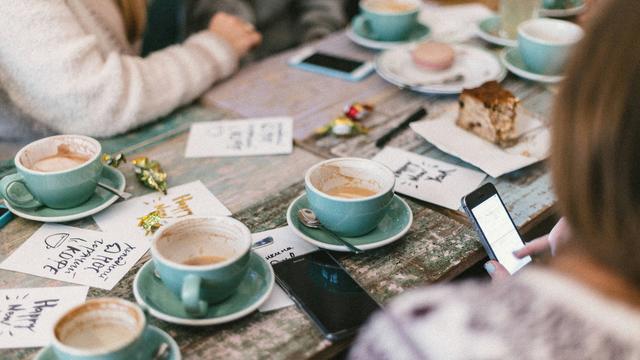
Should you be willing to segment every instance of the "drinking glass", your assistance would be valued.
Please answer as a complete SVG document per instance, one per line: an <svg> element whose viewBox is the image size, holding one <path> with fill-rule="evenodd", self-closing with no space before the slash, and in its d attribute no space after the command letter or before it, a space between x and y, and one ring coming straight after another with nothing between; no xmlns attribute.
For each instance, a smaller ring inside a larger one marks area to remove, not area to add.
<svg viewBox="0 0 640 360"><path fill-rule="evenodd" d="M517 28L519 24L527 20L537 17L537 12L541 5L541 0L500 0L499 14L501 19L501 25L500 36L511 39L515 39L517 35Z"/></svg>

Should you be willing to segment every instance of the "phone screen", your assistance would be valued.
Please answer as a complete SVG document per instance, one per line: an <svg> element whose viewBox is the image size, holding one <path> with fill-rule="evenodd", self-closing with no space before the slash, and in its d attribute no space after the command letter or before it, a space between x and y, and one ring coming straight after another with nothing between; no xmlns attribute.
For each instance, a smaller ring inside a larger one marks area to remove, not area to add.
<svg viewBox="0 0 640 360"><path fill-rule="evenodd" d="M379 305L371 298L361 286L357 284L345 270L325 251L318 251L272 265L278 282L312 319L326 336L331 339L336 339L351 335L365 322L372 313L379 309Z"/></svg>
<svg viewBox="0 0 640 360"><path fill-rule="evenodd" d="M5 213L9 211L7 208L3 207L0 206L0 216L4 215Z"/></svg>
<svg viewBox="0 0 640 360"><path fill-rule="evenodd" d="M497 194L493 195L471 209L473 215L485 238L489 244L496 258L507 270L511 274L516 272L532 260L529 256L522 259L516 258L511 252L523 248L524 244L507 211Z"/></svg>
<svg viewBox="0 0 640 360"><path fill-rule="evenodd" d="M321 53L315 53L301 61L304 63L314 65L339 71L341 72L350 73L354 71L364 63L359 61L335 56Z"/></svg>

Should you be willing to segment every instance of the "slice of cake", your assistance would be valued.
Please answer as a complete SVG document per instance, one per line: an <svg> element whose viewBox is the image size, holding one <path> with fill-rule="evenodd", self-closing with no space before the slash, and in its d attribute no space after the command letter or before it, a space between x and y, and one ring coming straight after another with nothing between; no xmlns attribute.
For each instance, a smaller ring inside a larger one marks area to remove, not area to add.
<svg viewBox="0 0 640 360"><path fill-rule="evenodd" d="M516 111L518 104L518 99L509 91L505 89L496 81L489 81L477 88L471 89L464 89L459 98L460 109L456 124L461 127L485 139L502 147L507 147L515 144L517 140L516 133Z"/></svg>

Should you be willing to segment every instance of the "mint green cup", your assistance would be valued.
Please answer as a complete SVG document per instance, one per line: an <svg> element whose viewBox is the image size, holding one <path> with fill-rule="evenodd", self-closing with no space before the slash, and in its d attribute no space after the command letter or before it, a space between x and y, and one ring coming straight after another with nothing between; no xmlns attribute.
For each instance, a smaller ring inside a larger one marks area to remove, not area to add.
<svg viewBox="0 0 640 360"><path fill-rule="evenodd" d="M402 11L391 11L383 6L384 0L362 0L359 5L361 12L361 16L354 18L355 23L354 26L358 28L366 28L373 38L380 41L401 41L408 38L418 21L418 16L420 8L420 2L415 0L403 0L385 1L388 3L398 3L407 5L407 9Z"/></svg>
<svg viewBox="0 0 640 360"><path fill-rule="evenodd" d="M53 328L52 349L58 359L78 360L146 360L151 352L145 347L145 336L148 332L147 322L144 313L137 305L125 300L117 298L99 298L89 300L84 303L70 309L58 319Z"/></svg>
<svg viewBox="0 0 640 360"><path fill-rule="evenodd" d="M540 18L526 21L518 26L518 47L522 58L526 66L535 73L547 75L559 75L563 73L567 60L576 44L580 41L583 36L583 30L577 25L567 21L554 19Z"/></svg>
<svg viewBox="0 0 640 360"><path fill-rule="evenodd" d="M155 235L151 245L151 252L155 267L164 285L181 299L186 312L191 316L196 318L205 316L210 305L223 301L233 295L247 273L250 258L251 234L247 227L239 221L229 217L186 217L161 228ZM203 265L192 265L184 263L191 259L211 256L224 258L222 261Z"/></svg>
<svg viewBox="0 0 640 360"><path fill-rule="evenodd" d="M394 196L395 175L389 168L375 161L361 158L337 158L327 160L315 165L308 170L305 176L305 187L309 205L324 227L341 236L354 237L366 234L375 229L385 215ZM335 196L327 194L334 188L343 186L356 187L371 190L374 194L370 196L357 198L348 198Z"/></svg>
<svg viewBox="0 0 640 360"><path fill-rule="evenodd" d="M76 135L59 135L41 139L31 143L22 148L16 155L14 161L18 173L6 176L0 180L0 195L14 207L19 208L31 209L45 206L55 209L66 209L75 207L87 201L94 193L102 172L103 166L100 158L101 146L97 140L86 136ZM65 146L76 152L87 156L88 160L82 164L66 170L47 172L38 171L30 168L39 160L56 155L60 146Z"/></svg>

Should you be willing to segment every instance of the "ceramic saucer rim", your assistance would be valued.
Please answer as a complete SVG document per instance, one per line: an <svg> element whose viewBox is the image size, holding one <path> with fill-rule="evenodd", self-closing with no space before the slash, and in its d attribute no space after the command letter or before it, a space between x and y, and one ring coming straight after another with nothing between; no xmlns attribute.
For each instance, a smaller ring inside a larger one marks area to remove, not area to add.
<svg viewBox="0 0 640 360"><path fill-rule="evenodd" d="M443 89L433 88L417 85L419 86L409 85L404 83L386 73L380 64L382 58L387 51L395 51L400 48L395 48L393 49L389 49L377 55L374 63L375 67L376 73L386 81L401 88L425 94L446 95L460 94L465 87L464 85L458 88ZM452 44L453 47L462 47L473 48L477 50L485 52L488 55L492 56L499 66L500 68L500 73L494 78L486 81L494 80L500 82L505 79L508 72L498 56L492 52L477 46L466 44ZM409 49L412 44L407 44L404 46ZM432 86L441 86L439 85L429 85Z"/></svg>
<svg viewBox="0 0 640 360"><path fill-rule="evenodd" d="M483 19L476 23L476 32L477 36L486 41L492 44L507 47L515 47L519 44L516 39L509 39L494 35L483 30L481 26L484 23L494 19L499 19L500 16L494 15Z"/></svg>
<svg viewBox="0 0 640 360"><path fill-rule="evenodd" d="M507 48L502 51L500 55L501 61L506 68L513 73L518 76L525 79L538 82L550 84L555 84L560 82L564 79L564 75L548 75L538 74L531 71L527 69L523 69L508 61L507 58L508 53L512 51L518 51L518 48Z"/></svg>
<svg viewBox="0 0 640 360"><path fill-rule="evenodd" d="M173 354L174 354L173 358L169 358L169 360L182 360L180 348L174 338L170 336L167 332L157 327L152 325L148 325L147 330L152 331L158 334L163 337L166 342L168 342ZM44 355L49 351L53 351L52 346L50 345L46 345L35 355L34 360L45 360ZM54 359L58 360L54 353L54 358L50 358L53 360Z"/></svg>
<svg viewBox="0 0 640 360"><path fill-rule="evenodd" d="M356 32L352 22L348 27L346 33L347 37L352 41L357 44L366 48L378 50L385 50L393 48L402 45L409 44L426 40L430 38L432 34L432 30L430 26L421 22L418 22L418 25L423 26L427 31L425 35L419 38L413 40L395 41L385 41L370 39L360 35Z"/></svg>
<svg viewBox="0 0 640 360"><path fill-rule="evenodd" d="M539 10L539 16L544 17L564 18L576 16L582 13L586 8L586 2L583 1L582 4L571 8L559 9L549 9L542 7Z"/></svg>
<svg viewBox="0 0 640 360"><path fill-rule="evenodd" d="M67 222L84 218L95 214L107 208L117 201L119 197L112 193L112 197L108 200L96 207L80 213L70 215L46 217L28 214L21 211L13 207L7 202L5 200L5 204L10 211L15 215L22 218L35 221L44 222ZM104 169L108 171L113 171L121 181L121 185L117 189L124 192L126 185L126 178L122 172L114 168L105 166Z"/></svg>
<svg viewBox="0 0 640 360"><path fill-rule="evenodd" d="M293 225L292 214L293 206L301 199L307 195L305 192L293 200L290 204L287 210L287 223L292 231L300 238L317 247L332 251L351 252L349 248L343 245L337 245L329 244L313 239L299 230ZM357 245L358 248L362 250L370 250L385 246L398 240L404 236L410 229L413 223L413 214L409 206L403 198L394 193L394 198L397 198L408 211L409 217L407 225L398 233L384 240L373 243L361 245Z"/></svg>
<svg viewBox="0 0 640 360"><path fill-rule="evenodd" d="M179 325L194 326L209 326L227 323L244 317L252 313L265 303L271 294L273 290L275 282L275 275L271 265L258 254L252 252L252 256L255 256L266 265L271 276L265 294L254 303L242 310L231 314L220 317L208 318L181 318L166 314L148 305L144 300L139 292L138 282L142 272L147 266L153 266L153 259L151 259L141 267L136 274L133 284L133 290L135 299L138 304L149 312L153 316L163 321Z"/></svg>

